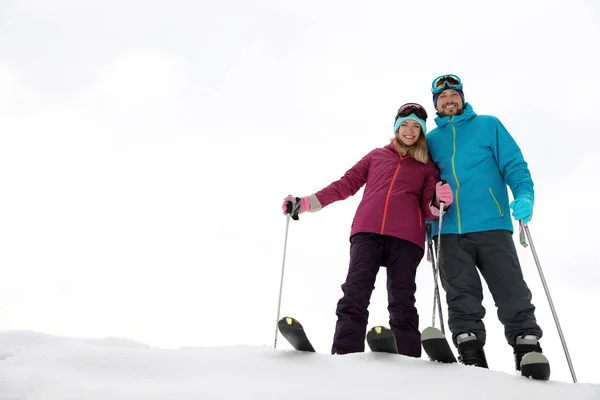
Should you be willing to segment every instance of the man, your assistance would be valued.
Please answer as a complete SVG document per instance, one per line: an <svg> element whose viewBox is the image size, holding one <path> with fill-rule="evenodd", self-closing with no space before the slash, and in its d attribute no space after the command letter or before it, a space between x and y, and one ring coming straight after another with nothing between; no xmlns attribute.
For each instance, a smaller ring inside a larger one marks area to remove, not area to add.
<svg viewBox="0 0 600 400"><path fill-rule="evenodd" d="M485 280L497 306L498 318L504 326L506 339L513 349L517 371L521 369L521 359L527 352L542 350L538 342L543 333L536 321L531 293L524 279L512 237L513 229L509 208L513 211L514 219L526 223L530 221L533 213L534 191L530 172L518 145L498 119L492 116L477 115L469 103L465 103L462 82L457 75L443 75L433 80L432 89L434 105L437 111L436 127L426 137L433 161L438 165L442 178L449 183L454 193L454 204L444 215L441 235L436 237L436 243L440 242L440 277L447 296L450 329L462 363L487 368L487 362L483 348L486 341L486 333L483 321L485 310L482 305L483 295L478 269ZM514 199L509 205L507 185L511 188ZM438 234L437 224L433 224L434 236Z"/></svg>

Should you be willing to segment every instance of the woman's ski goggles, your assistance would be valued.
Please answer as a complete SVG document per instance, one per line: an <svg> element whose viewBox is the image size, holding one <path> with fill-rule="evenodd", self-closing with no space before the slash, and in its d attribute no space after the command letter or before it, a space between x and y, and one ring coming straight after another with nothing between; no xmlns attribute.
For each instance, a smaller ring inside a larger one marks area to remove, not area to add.
<svg viewBox="0 0 600 400"><path fill-rule="evenodd" d="M405 117L411 114L415 114L416 116L424 121L428 118L427 113L423 106L419 104L415 103L406 103L400 107L396 116L395 121L400 117Z"/></svg>
<svg viewBox="0 0 600 400"><path fill-rule="evenodd" d="M432 85L432 93L435 94L439 93L447 89L453 89L455 90L462 89L463 85L459 77L455 75L449 74L451 75L443 75L438 77L433 80Z"/></svg>

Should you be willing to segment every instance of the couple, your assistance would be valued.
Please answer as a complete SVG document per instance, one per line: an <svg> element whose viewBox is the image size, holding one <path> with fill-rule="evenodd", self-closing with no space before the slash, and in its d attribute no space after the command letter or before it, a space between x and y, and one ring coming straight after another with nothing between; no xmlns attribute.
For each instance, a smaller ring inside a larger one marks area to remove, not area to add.
<svg viewBox="0 0 600 400"><path fill-rule="evenodd" d="M425 136L427 113L423 107L415 103L404 104L398 111L394 125L394 138L388 146L371 151L339 179L320 191L302 198L287 196L282 206L285 215L291 209L291 215L317 211L336 201L348 198L366 184L363 196L352 222L349 271L336 309L337 318L332 354L344 354L363 351L370 298L380 265L386 267L390 327L395 336L398 352L406 356L421 357L421 349L418 312L415 306L416 270L424 254L426 220L438 219L440 204L445 203L442 233L433 223L433 236L442 235L440 275L448 306L448 323L462 363L488 368L483 348L486 340L482 287L478 272L483 276L498 308L498 316L505 328L506 341L512 346L517 370L524 353L541 350L538 340L543 334L535 319L531 293L524 279L512 237L513 227L509 207L514 219L526 223L531 220L534 201L533 184L528 167L516 142L498 119L492 116L477 115L470 104L465 102L462 81L455 75L442 75L432 82L433 103L437 113L436 128ZM507 185L511 188L514 200L509 204Z"/></svg>

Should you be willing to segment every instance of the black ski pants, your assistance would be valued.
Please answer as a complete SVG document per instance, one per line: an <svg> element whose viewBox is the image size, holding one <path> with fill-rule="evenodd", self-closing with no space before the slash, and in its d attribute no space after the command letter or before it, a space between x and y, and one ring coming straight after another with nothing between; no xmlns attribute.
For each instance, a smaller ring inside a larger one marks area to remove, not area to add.
<svg viewBox="0 0 600 400"><path fill-rule="evenodd" d="M504 325L506 341L513 347L517 336L531 334L541 337L543 332L536 322L532 300L532 295L524 279L511 232L506 230L495 230L462 234L441 234L440 263L440 278L445 291L448 308L448 321L454 344L458 335L467 332L474 333L481 342L485 345L486 333L483 320L486 311L482 304L483 292L479 272L483 277L494 300L500 322ZM436 236L436 246L438 241Z"/></svg>
<svg viewBox="0 0 600 400"><path fill-rule="evenodd" d="M416 284L415 280L417 268L424 255L424 249L415 243L394 237L372 233L357 233L351 237L350 263L346 281L342 286L343 296L338 302L336 312L337 320L332 349L332 354L342 354L360 352L365 350L365 337L368 320L368 306L380 266L386 266L387 278L388 307L390 327L394 335L399 354L415 357L421 357L421 348L419 326L419 317L415 304Z"/></svg>

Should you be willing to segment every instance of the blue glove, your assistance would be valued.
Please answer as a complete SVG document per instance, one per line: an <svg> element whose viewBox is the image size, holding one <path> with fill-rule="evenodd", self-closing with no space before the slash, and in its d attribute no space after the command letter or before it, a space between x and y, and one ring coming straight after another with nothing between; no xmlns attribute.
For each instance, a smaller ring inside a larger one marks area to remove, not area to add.
<svg viewBox="0 0 600 400"><path fill-rule="evenodd" d="M513 211L512 215L515 220L519 221L521 220L525 223L531 222L533 211L533 207L534 203L530 196L526 195L521 195L523 196L519 196L508 205Z"/></svg>

